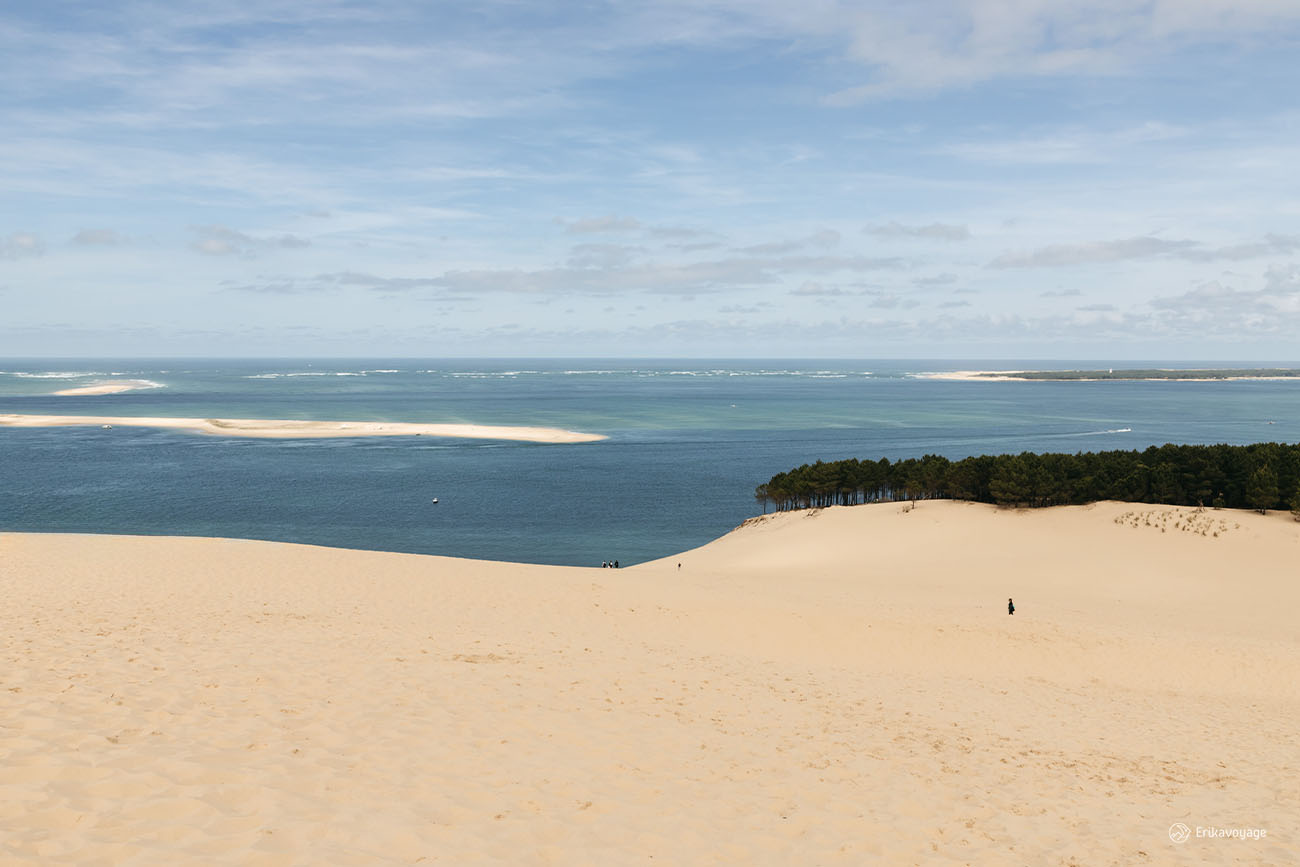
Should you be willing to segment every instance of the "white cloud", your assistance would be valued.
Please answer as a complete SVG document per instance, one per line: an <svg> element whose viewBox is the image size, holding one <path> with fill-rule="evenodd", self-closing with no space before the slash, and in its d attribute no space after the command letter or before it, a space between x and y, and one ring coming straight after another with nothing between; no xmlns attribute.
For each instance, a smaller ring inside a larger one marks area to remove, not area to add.
<svg viewBox="0 0 1300 867"><path fill-rule="evenodd" d="M1265 289L1270 292L1285 293L1300 293L1300 265L1293 264L1285 266L1271 266L1265 273Z"/></svg>
<svg viewBox="0 0 1300 867"><path fill-rule="evenodd" d="M758 255L778 255L799 250L804 246L803 241L789 241L769 242L743 247L735 248L737 252Z"/></svg>
<svg viewBox="0 0 1300 867"><path fill-rule="evenodd" d="M998 269L1052 267L1111 262L1132 259L1141 259L1181 252L1197 246L1196 242L1185 240L1174 241L1147 236L1119 240L1076 244L1064 244L1052 245L1025 252L1003 254L990 262L987 267Z"/></svg>
<svg viewBox="0 0 1300 867"><path fill-rule="evenodd" d="M199 236L191 243L192 248L203 254L217 256L235 255L245 257L252 257L265 250L277 248L286 249L302 248L310 246L310 241L290 234L283 234L275 237L257 238L227 227L218 225L207 225L190 227Z"/></svg>
<svg viewBox="0 0 1300 867"><path fill-rule="evenodd" d="M912 281L913 285L926 288L946 286L955 283L958 279L957 275L949 272L946 272L935 275L916 278Z"/></svg>
<svg viewBox="0 0 1300 867"><path fill-rule="evenodd" d="M340 287L355 287L383 293L407 292L421 290L439 290L442 285L436 278L420 277L382 277L366 273L347 271L320 275L315 279L322 284Z"/></svg>
<svg viewBox="0 0 1300 867"><path fill-rule="evenodd" d="M667 239L686 240L698 238L717 237L715 232L680 226L657 226L650 228L649 233L652 237ZM716 246L717 242L709 242Z"/></svg>
<svg viewBox="0 0 1300 867"><path fill-rule="evenodd" d="M810 247L830 248L839 245L841 238L840 232L832 230L821 230L807 236L789 240L769 242L737 248L737 252L759 255L778 255L792 252Z"/></svg>
<svg viewBox="0 0 1300 867"><path fill-rule="evenodd" d="M114 246L124 244L130 241L128 237L112 229L100 228L98 229L83 229L77 232L71 239L71 243L84 246Z"/></svg>
<svg viewBox="0 0 1300 867"><path fill-rule="evenodd" d="M1279 324L1300 319L1300 265L1273 266L1264 273L1262 288L1255 290L1241 290L1216 280L1204 282L1193 289L1179 295L1158 297L1152 300L1151 306L1159 310L1168 311L1182 318L1203 321L1214 320L1219 328L1234 322L1238 325L1256 324L1267 319L1277 319Z"/></svg>
<svg viewBox="0 0 1300 867"><path fill-rule="evenodd" d="M793 296L806 297L841 297L858 293L848 292L837 286L824 286L813 281L805 281L799 287L787 293Z"/></svg>
<svg viewBox="0 0 1300 867"><path fill-rule="evenodd" d="M635 291L657 294L698 294L775 282L776 276L756 261L739 259L686 263L651 263L611 269L585 268L452 270L432 279L434 285L452 292L473 295L485 293L535 294L543 295L571 294L607 295Z"/></svg>
<svg viewBox="0 0 1300 867"><path fill-rule="evenodd" d="M1188 250L1183 254L1186 258L1197 261L1236 260L1252 259L1273 255L1285 255L1300 251L1300 235L1267 234L1261 241L1242 243L1204 250Z"/></svg>
<svg viewBox="0 0 1300 867"><path fill-rule="evenodd" d="M628 245L591 243L575 245L571 249L567 265L576 268L616 268L628 265L638 253L643 252L644 248Z"/></svg>
<svg viewBox="0 0 1300 867"><path fill-rule="evenodd" d="M275 282L237 284L228 282L222 288L227 291L232 291L271 295L296 295L314 291L317 287L313 287L290 280L283 280Z"/></svg>
<svg viewBox="0 0 1300 867"><path fill-rule="evenodd" d="M932 240L957 241L970 239L969 227L963 225L933 223L926 225L903 225L896 222L891 222L887 224L868 227L863 230L868 234L891 238L916 238Z"/></svg>
<svg viewBox="0 0 1300 867"><path fill-rule="evenodd" d="M560 220L566 227L568 232L578 234L635 231L643 228L643 224L635 218L606 215L569 221Z"/></svg>
<svg viewBox="0 0 1300 867"><path fill-rule="evenodd" d="M840 243L841 239L840 233L834 230L825 229L817 231L805 239L805 244L826 248L835 247Z"/></svg>
<svg viewBox="0 0 1300 867"><path fill-rule="evenodd" d="M6 237L0 238L0 258L13 259L42 256L46 247L40 237L31 232L15 232Z"/></svg>
<svg viewBox="0 0 1300 867"><path fill-rule="evenodd" d="M843 4L841 27L850 34L849 57L870 68L869 80L829 95L831 105L850 105L870 99L969 87L986 81L1072 75L1109 76L1131 74L1165 54L1189 46L1219 46L1272 39L1284 41L1300 19L1300 6L1283 0L1101 0L1085 4L1062 3L1057 0L920 0L909 4L873 3L865 7Z"/></svg>
<svg viewBox="0 0 1300 867"><path fill-rule="evenodd" d="M988 263L987 267L997 269L1055 267L1163 257L1197 262L1234 261L1300 252L1300 235L1269 234L1259 241L1212 247L1193 240L1170 240L1147 236L1108 241L1051 245L1024 252L1005 253Z"/></svg>
<svg viewBox="0 0 1300 867"><path fill-rule="evenodd" d="M568 295L600 296L635 293L684 296L722 292L778 284L789 275L852 273L899 268L901 259L852 256L745 256L689 262L635 261L633 254L641 248L616 245L578 245L567 267L450 269L434 275L393 277L353 271L325 273L306 280L273 279L264 283L243 283L224 287L236 291L280 294L338 289L357 289L389 295L418 292L441 297L471 298L494 294L530 295L540 298ZM228 253L238 251L247 242L214 232L208 239ZM804 294L818 294L819 284L806 280ZM841 294L837 288L819 294Z"/></svg>
<svg viewBox="0 0 1300 867"><path fill-rule="evenodd" d="M1103 163L1119 159L1128 159L1132 148L1150 145L1163 145L1192 136L1192 130L1162 122L1147 122L1135 126L1109 130L1073 126L1043 134L1006 138L986 138L948 142L932 147L934 153L975 162L1013 166L1036 165L1041 166Z"/></svg>

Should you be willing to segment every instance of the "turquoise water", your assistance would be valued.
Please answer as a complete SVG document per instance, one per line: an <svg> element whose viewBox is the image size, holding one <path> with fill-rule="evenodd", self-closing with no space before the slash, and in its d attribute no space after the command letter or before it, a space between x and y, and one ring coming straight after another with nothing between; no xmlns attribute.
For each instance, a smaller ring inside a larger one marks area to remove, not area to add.
<svg viewBox="0 0 1300 867"><path fill-rule="evenodd" d="M608 440L577 446L401 437L262 441L133 428L0 429L0 530L229 536L544 563L597 565L605 559L630 564L692 548L726 532L759 509L752 490L775 472L815 460L1034 451L1092 451L1177 443L1296 441L1300 436L1300 381L1161 382L958 382L927 379L919 374L956 369L1233 366L1141 360L1076 361L863 361L391 360L47 360L0 360L0 413L415 421L550 426L604 434ZM55 389L124 379L147 380L153 388L107 396L55 397Z"/></svg>

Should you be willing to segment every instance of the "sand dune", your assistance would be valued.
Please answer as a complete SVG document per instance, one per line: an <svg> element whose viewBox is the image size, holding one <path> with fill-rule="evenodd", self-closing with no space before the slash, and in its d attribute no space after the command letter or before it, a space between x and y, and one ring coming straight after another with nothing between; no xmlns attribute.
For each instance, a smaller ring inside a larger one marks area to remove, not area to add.
<svg viewBox="0 0 1300 867"><path fill-rule="evenodd" d="M474 439L494 439L559 444L591 442L607 439L602 435L543 427L387 422L144 417L0 414L0 427L121 426L149 427L186 430L208 434L263 438L316 438L372 436L427 436Z"/></svg>
<svg viewBox="0 0 1300 867"><path fill-rule="evenodd" d="M1296 628L1300 527L1290 517L1114 504L1025 512L940 502L833 509L758 519L704 548L623 570L531 566L230 540L22 534L0 534L6 604L1 610L0 859L6 863L471 864L1293 864L1300 853L1300 649ZM1266 830L1263 840L1169 839L1174 824Z"/></svg>

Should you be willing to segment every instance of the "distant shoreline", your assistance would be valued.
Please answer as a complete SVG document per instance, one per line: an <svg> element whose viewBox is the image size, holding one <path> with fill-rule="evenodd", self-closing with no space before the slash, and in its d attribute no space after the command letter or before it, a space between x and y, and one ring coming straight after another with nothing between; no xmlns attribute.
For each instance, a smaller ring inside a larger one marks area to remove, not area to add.
<svg viewBox="0 0 1300 867"><path fill-rule="evenodd" d="M61 427L65 426L144 427L185 430L214 435L280 439L383 436L429 436L451 438L504 440L553 444L587 443L608 439L603 435L543 427L392 422L145 417L75 416L0 414L0 427Z"/></svg>
<svg viewBox="0 0 1300 867"><path fill-rule="evenodd" d="M1237 369L1231 368L1208 368L1203 369L1059 370L968 370L917 374L918 378L939 380L996 382L1015 381L1195 381L1274 380L1300 379L1300 369L1276 368Z"/></svg>

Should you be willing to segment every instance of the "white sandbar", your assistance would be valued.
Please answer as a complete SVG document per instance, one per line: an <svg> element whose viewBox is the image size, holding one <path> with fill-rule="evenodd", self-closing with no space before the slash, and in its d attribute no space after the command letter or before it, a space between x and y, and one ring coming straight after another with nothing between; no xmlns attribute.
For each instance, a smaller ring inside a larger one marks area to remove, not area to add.
<svg viewBox="0 0 1300 867"><path fill-rule="evenodd" d="M120 426L177 429L217 435L266 438L314 438L380 436L426 436L473 439L490 439L560 444L592 442L607 439L603 435L541 427L391 422L238 419L0 414L0 427Z"/></svg>
<svg viewBox="0 0 1300 867"><path fill-rule="evenodd" d="M120 380L116 381L94 383L90 385L68 388L51 393L58 396L88 396L116 394L131 391L158 388L159 384L145 380Z"/></svg>

